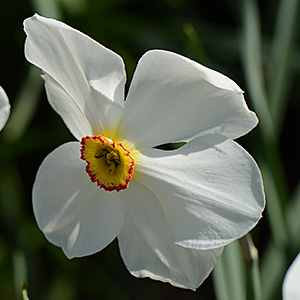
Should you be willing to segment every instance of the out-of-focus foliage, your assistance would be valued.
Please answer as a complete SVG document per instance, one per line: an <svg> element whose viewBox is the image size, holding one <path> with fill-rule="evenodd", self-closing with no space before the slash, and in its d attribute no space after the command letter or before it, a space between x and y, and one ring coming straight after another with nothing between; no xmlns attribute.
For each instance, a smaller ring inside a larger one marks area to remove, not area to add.
<svg viewBox="0 0 300 300"><path fill-rule="evenodd" d="M144 0L16 0L1 2L0 19L0 84L8 94L12 105L12 114L0 137L0 299L21 299L20 281L26 282L30 299L58 300L97 299L251 299L281 299L281 284L285 271L300 249L300 229L299 140L300 87L296 84L300 80L299 17L299 0L240 1ZM47 17L54 17L80 30L124 57L129 83L140 55L150 49L157 48L170 50L184 55L226 74L239 84L244 91L249 107L257 113L260 120L259 126L248 135L238 140L258 161L263 174L267 196L267 207L263 218L252 234L254 242L259 252L259 259L254 262L245 262L239 244L235 243L227 247L213 274L196 292L187 291L147 279L136 279L127 271L119 255L116 241L99 253L85 258L68 260L59 249L48 242L37 227L32 210L31 191L37 169L45 156L59 145L73 138L58 116L47 102L40 73L25 60L23 52L25 36L22 29L22 21L36 12Z"/></svg>

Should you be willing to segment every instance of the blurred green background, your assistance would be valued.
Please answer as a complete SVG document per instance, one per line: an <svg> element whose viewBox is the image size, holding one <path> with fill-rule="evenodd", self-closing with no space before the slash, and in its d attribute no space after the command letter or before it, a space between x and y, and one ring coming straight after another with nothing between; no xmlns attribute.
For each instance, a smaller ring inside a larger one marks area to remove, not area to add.
<svg viewBox="0 0 300 300"><path fill-rule="evenodd" d="M177 0L9 0L0 0L0 84L7 93L12 105L11 116L0 137L0 299L21 299L20 280L26 281L30 299L56 300L103 299L203 299L233 300L254 299L272 300L281 299L281 286L283 277L287 268L300 249L300 230L299 139L300 89L299 0L240 1L236 0L201 1ZM63 143L74 139L59 117L51 108L46 99L40 72L26 61L24 55L24 35L22 23L25 18L32 16L35 12L47 17L54 17L85 33L123 57L128 75L127 89L138 60L147 50L156 48L170 50L191 58L232 78L245 92L245 97L249 107L256 112L260 120L259 126L249 134L238 141L251 153L260 165L264 178L267 197L267 206L264 216L252 233L254 243L259 252L259 260L245 261L237 241L226 248L213 273L196 292L179 289L166 284L146 279L135 279L126 269L119 254L116 241L99 253L85 258L68 260L60 249L47 242L37 227L32 210L31 191L37 169L47 154Z"/></svg>

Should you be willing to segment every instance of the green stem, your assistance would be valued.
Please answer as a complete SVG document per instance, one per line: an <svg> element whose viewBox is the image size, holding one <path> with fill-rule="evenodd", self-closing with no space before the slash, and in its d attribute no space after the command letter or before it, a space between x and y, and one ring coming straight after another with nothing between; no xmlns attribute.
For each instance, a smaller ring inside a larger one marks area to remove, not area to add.
<svg viewBox="0 0 300 300"><path fill-rule="evenodd" d="M240 240L240 243L243 255L246 262L247 288L247 300L262 300L262 296L261 281L259 263L259 257L258 252L254 244L250 234L248 234Z"/></svg>

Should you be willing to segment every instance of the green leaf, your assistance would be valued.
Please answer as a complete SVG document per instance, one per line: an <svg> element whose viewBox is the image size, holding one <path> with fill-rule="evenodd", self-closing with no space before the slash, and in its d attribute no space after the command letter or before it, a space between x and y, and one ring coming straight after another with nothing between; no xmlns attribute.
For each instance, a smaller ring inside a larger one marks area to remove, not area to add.
<svg viewBox="0 0 300 300"><path fill-rule="evenodd" d="M286 270L288 263L285 254L284 248L273 244L271 242L265 250L262 258L261 269L262 291L264 300L268 300L281 299L276 296L281 294L281 288L283 276Z"/></svg>
<svg viewBox="0 0 300 300"><path fill-rule="evenodd" d="M271 47L271 54L272 66L269 75L269 95L271 112L274 122L274 126L277 132L282 130L283 122L285 118L285 114L288 103L289 89L291 87L294 67L292 59L295 46L295 34L298 30L299 12L299 0L282 0L279 6L278 11L277 20L274 38Z"/></svg>
<svg viewBox="0 0 300 300"><path fill-rule="evenodd" d="M23 136L35 114L37 107L40 94L42 90L43 82L39 75L41 71L34 67L31 67L27 78L22 87L12 108L12 112L8 122L3 132L4 137L10 142L16 142Z"/></svg>
<svg viewBox="0 0 300 300"><path fill-rule="evenodd" d="M186 35L190 45L192 46L192 48L196 54L199 61L200 62L204 64L208 64L209 62L208 56L206 52L202 42L197 32L192 24L188 23L186 23L183 28L184 32Z"/></svg>
<svg viewBox="0 0 300 300"><path fill-rule="evenodd" d="M213 278L215 292L218 300L246 300L246 285L245 264L242 255L238 240L226 246L223 253L221 257L217 263L212 274Z"/></svg>
<svg viewBox="0 0 300 300"><path fill-rule="evenodd" d="M261 54L261 45L260 22L256 2L251 0L243 0L243 34L241 51L242 49L242 57L246 80L252 102L260 120L260 127L263 133L264 139L273 143L274 140L276 140L276 136L271 116L265 88L263 72L263 66Z"/></svg>

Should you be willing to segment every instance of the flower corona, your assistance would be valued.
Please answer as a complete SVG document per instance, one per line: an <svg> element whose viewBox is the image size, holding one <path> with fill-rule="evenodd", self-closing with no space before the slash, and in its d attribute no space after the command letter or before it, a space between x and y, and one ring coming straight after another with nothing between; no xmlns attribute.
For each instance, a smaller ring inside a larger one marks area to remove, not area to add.
<svg viewBox="0 0 300 300"><path fill-rule="evenodd" d="M104 189L107 191L112 191L114 190L119 191L127 188L131 180L134 167L134 160L130 153L121 143L115 142L108 138L101 136L87 136L82 138L81 143L81 158L87 162L86 171L89 175L92 182L96 182L99 187Z"/></svg>

